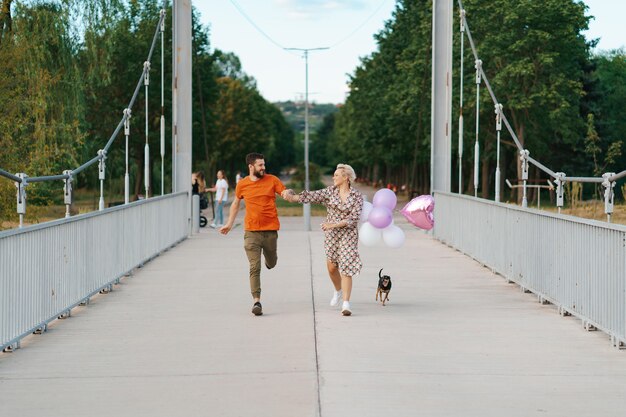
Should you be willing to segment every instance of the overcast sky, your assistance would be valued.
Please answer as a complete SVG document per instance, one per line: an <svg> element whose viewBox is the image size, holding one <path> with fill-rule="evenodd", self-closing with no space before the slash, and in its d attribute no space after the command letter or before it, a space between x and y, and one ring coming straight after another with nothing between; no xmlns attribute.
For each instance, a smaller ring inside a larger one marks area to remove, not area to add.
<svg viewBox="0 0 626 417"><path fill-rule="evenodd" d="M270 101L282 101L300 99L305 93L305 63L301 52L286 51L281 48L308 48L331 47L327 50L309 52L309 100L323 103L339 103L344 101L347 88L347 74L351 74L359 63L360 57L367 56L377 48L373 38L390 18L395 7L395 0L213 0L194 2L200 12L202 22L210 25L212 47L235 53L240 58L245 72L255 78L261 94ZM626 0L587 0L588 14L595 16L587 33L588 38L600 38L598 49L615 49L626 45L626 32L624 21L626 14Z"/></svg>

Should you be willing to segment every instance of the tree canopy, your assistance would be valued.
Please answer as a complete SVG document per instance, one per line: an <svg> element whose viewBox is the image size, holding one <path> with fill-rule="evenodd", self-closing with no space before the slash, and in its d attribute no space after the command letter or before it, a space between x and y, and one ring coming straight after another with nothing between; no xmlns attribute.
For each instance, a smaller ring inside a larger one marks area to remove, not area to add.
<svg viewBox="0 0 626 417"><path fill-rule="evenodd" d="M24 172L31 176L61 174L63 170L75 168L94 157L99 149L103 148L118 124L140 78L160 15L163 0L100 0L87 2L76 0L0 0L0 168L10 172ZM294 163L295 153L294 133L278 109L259 95L254 78L245 73L237 55L212 48L210 41L210 28L201 24L199 15L194 8L192 17L193 55L193 116L193 170L204 170L209 179L221 168L233 179L236 170L245 171L245 154L252 151L266 153L269 171L278 173L283 167ZM148 139L151 150L151 194L160 193L161 50L158 41L150 68ZM142 85L130 121L129 147L131 195L143 194L145 127L144 89ZM171 121L171 8L168 4L165 33L164 86L166 130L166 191L170 189ZM125 167L123 130L110 147L107 160L107 195L122 194ZM33 183L28 187L29 202L45 204L62 199L62 183ZM15 216L15 189L10 181L0 178L0 214L4 219ZM78 175L76 187L97 188L97 170L89 169Z"/></svg>
<svg viewBox="0 0 626 417"><path fill-rule="evenodd" d="M613 170L624 166L624 156L615 156L616 143L625 141L623 118L617 114L626 102L623 89L626 74L623 50L595 55L591 52L595 42L586 40L583 35L590 19L582 2L571 0L546 0L541 2L512 0L464 0L467 19L485 72L517 136L533 157L553 169L573 175L594 175L593 159L585 150L588 114L595 114L599 137L597 146L603 153L612 153L604 169ZM333 118L331 135L338 143L335 155L354 164L366 179L406 185L421 192L428 192L430 155L431 34L432 2L428 0L399 0L391 18L376 36L377 50L363 59L350 78L350 93L345 104ZM480 97L480 192L485 198L494 192L495 150L495 120L493 103L483 84ZM463 168L464 178L472 178L476 100L474 59L466 39L464 55L464 118L465 146ZM457 17L454 25L453 138L457 135L459 114L460 38ZM508 134L503 130L502 178L520 179L517 150ZM464 192L473 194L473 182L466 179ZM452 140L452 155L456 156L458 149L457 140ZM532 168L531 177L538 179L541 173ZM454 173L458 168L457 157L452 157ZM457 175L453 175L453 190L457 187Z"/></svg>

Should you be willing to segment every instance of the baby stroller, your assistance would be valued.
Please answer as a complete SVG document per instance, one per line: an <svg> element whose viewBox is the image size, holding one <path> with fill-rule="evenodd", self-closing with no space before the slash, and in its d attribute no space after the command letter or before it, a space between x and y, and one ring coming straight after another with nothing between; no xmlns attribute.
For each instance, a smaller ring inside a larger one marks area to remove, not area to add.
<svg viewBox="0 0 626 417"><path fill-rule="evenodd" d="M213 218L215 218L214 208L212 202L212 194L206 191L201 193L199 191L199 185L197 180L192 183L192 195L199 195L200 209L200 213L199 226L203 228L208 224L207 218L202 214L202 210L208 209L209 204L209 199L211 199L211 204L213 211Z"/></svg>
<svg viewBox="0 0 626 417"><path fill-rule="evenodd" d="M208 223L207 218L202 214L202 210L204 210L211 206L213 211L213 219L215 216L213 202L208 200L213 200L212 193L208 192L199 193L200 199L200 220L199 224L203 229Z"/></svg>

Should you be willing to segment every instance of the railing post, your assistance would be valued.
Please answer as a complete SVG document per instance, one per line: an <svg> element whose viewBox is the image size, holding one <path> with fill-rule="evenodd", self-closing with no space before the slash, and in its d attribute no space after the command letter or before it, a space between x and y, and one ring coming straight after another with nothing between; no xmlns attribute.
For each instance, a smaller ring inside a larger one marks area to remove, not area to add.
<svg viewBox="0 0 626 417"><path fill-rule="evenodd" d="M106 165L105 161L106 157L106 151L102 149L98 151L99 161L98 166L100 185L99 211L104 210L104 199L103 195L104 191L105 169Z"/></svg>
<svg viewBox="0 0 626 417"><path fill-rule="evenodd" d="M15 183L17 190L17 212L19 216L19 228L23 228L23 222L24 216L26 212L26 201L27 197L25 188L28 184L27 180L29 176L24 173L16 173L16 176L20 178L23 182L17 182Z"/></svg>
<svg viewBox="0 0 626 417"><path fill-rule="evenodd" d="M527 185L529 166L528 160L529 154L529 150L525 149L519 151L520 155L521 164L522 170L523 190L522 207L527 207Z"/></svg>
<svg viewBox="0 0 626 417"><path fill-rule="evenodd" d="M612 172L608 173L602 174L603 180L602 184L605 188L604 194L605 204L605 213L607 216L607 222L611 223L611 216L613 212L614 206L614 189L616 182L608 179L615 175L615 173Z"/></svg>
<svg viewBox="0 0 626 417"><path fill-rule="evenodd" d="M72 203L72 191L73 193L72 184L73 179L71 170L64 170L63 173L64 175L68 175L68 178L64 179L64 204L66 205L66 209L65 218L69 218L71 214L70 211Z"/></svg>
<svg viewBox="0 0 626 417"><path fill-rule="evenodd" d="M125 146L125 173L124 180L125 200L125 204L129 204L129 172L128 168L129 164L129 143L130 127L131 109L127 108L123 111L125 119L124 122Z"/></svg>
<svg viewBox="0 0 626 417"><path fill-rule="evenodd" d="M200 215L200 202L199 195L195 193L192 197L192 231L194 234L199 233Z"/></svg>
<svg viewBox="0 0 626 417"><path fill-rule="evenodd" d="M145 197L147 200L149 197L150 175L150 161L149 140L148 117L148 98L149 80L150 62L145 60L144 65L144 74L145 96L145 139L146 141L144 153L144 175Z"/></svg>
<svg viewBox="0 0 626 417"><path fill-rule="evenodd" d="M559 215L564 203L564 186L566 174L562 172L557 172L555 177L556 189L556 203L558 210Z"/></svg>
<svg viewBox="0 0 626 417"><path fill-rule="evenodd" d="M502 113L503 105L498 102L495 106L496 119L497 141L497 159L495 177L495 201L500 203L500 185L501 181L500 164L500 141L502 126Z"/></svg>
<svg viewBox="0 0 626 417"><path fill-rule="evenodd" d="M475 61L476 75L475 79L476 83L476 115L475 138L474 163L474 192L476 198L479 184L479 157L480 153L479 138L479 127L480 105L480 88L481 78L482 64L482 60L478 59Z"/></svg>

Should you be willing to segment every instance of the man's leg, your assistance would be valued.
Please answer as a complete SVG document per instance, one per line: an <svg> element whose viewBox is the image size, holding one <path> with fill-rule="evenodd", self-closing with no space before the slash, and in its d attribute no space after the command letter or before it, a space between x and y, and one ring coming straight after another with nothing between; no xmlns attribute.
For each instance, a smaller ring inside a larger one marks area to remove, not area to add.
<svg viewBox="0 0 626 417"><path fill-rule="evenodd" d="M244 248L249 261L249 276L251 293L255 301L260 301L261 287L260 279L261 265L262 237L261 232L247 231L244 234Z"/></svg>
<svg viewBox="0 0 626 417"><path fill-rule="evenodd" d="M266 268L271 269L275 267L277 263L277 243L278 231L268 231L266 232L261 232L264 234L263 247L263 253L265 260Z"/></svg>

